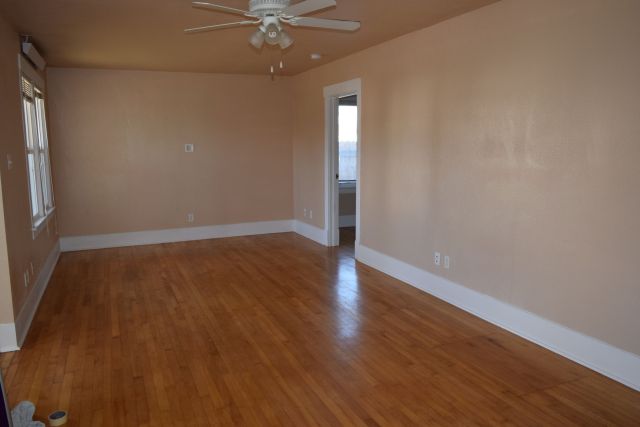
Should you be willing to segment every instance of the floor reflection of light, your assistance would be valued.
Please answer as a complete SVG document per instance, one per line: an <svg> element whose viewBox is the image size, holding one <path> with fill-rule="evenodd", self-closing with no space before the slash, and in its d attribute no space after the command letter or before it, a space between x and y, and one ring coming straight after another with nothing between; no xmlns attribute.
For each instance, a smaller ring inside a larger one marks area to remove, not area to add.
<svg viewBox="0 0 640 427"><path fill-rule="evenodd" d="M341 260L337 269L335 289L337 322L340 339L348 339L356 337L358 335L360 323L360 300L358 276L355 267L355 261L351 259L347 261Z"/></svg>

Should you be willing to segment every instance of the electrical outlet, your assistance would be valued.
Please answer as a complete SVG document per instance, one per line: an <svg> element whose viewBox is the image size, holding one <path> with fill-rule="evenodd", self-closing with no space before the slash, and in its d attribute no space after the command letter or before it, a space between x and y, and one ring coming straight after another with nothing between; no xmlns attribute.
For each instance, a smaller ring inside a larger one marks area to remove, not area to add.
<svg viewBox="0 0 640 427"><path fill-rule="evenodd" d="M185 144L185 152L188 153L193 153L194 151L194 144Z"/></svg>
<svg viewBox="0 0 640 427"><path fill-rule="evenodd" d="M187 216L187 222L189 223L193 223L195 219L193 213L188 213Z"/></svg>
<svg viewBox="0 0 640 427"><path fill-rule="evenodd" d="M303 210L304 214L304 218L307 218L307 210L305 207Z"/></svg>
<svg viewBox="0 0 640 427"><path fill-rule="evenodd" d="M313 219L313 210L309 210L309 219Z"/></svg>
<svg viewBox="0 0 640 427"><path fill-rule="evenodd" d="M436 266L440 266L441 264L441 256L440 252L435 252L434 255L434 263Z"/></svg>
<svg viewBox="0 0 640 427"><path fill-rule="evenodd" d="M444 268L446 269L450 269L450 258L449 256L445 256L444 259Z"/></svg>

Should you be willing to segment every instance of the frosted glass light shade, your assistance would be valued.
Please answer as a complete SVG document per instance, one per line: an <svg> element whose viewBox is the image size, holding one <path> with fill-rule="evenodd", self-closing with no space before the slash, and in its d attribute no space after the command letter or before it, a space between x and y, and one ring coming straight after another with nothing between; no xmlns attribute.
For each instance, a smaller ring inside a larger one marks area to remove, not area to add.
<svg viewBox="0 0 640 427"><path fill-rule="evenodd" d="M282 31L280 35L280 39L279 44L281 48L281 49L285 50L286 49L292 45L294 41L292 37L285 31Z"/></svg>
<svg viewBox="0 0 640 427"><path fill-rule="evenodd" d="M274 24L269 24L265 29L264 36L265 34L265 40L268 44L272 45L276 45L280 43L281 37L282 32L278 26Z"/></svg>
<svg viewBox="0 0 640 427"><path fill-rule="evenodd" d="M264 32L260 29L257 30L257 31L250 36L249 41L251 45L258 49L262 48L263 45L265 40L265 36Z"/></svg>

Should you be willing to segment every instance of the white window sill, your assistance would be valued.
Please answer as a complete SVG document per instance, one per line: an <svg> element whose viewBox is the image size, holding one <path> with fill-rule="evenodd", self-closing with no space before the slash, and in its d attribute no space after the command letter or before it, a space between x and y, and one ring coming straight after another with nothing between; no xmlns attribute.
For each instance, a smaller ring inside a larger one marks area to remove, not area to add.
<svg viewBox="0 0 640 427"><path fill-rule="evenodd" d="M32 229L32 237L34 241L48 225L49 220L52 218L56 208L54 206L46 215L46 216L40 219L33 224Z"/></svg>
<svg viewBox="0 0 640 427"><path fill-rule="evenodd" d="M344 194L356 193L357 184L357 181L342 181L340 182L339 183L339 193Z"/></svg>

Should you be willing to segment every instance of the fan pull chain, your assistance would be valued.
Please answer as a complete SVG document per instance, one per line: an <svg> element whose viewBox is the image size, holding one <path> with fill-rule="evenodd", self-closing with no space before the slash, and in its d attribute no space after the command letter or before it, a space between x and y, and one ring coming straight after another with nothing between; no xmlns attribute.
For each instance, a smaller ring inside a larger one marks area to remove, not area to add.
<svg viewBox="0 0 640 427"><path fill-rule="evenodd" d="M276 73L279 69L279 71L283 71L285 67L285 64L283 55L281 53L281 57L276 70L276 65L273 65L273 57L272 60L272 66L271 64L270 69L271 81L275 80Z"/></svg>

